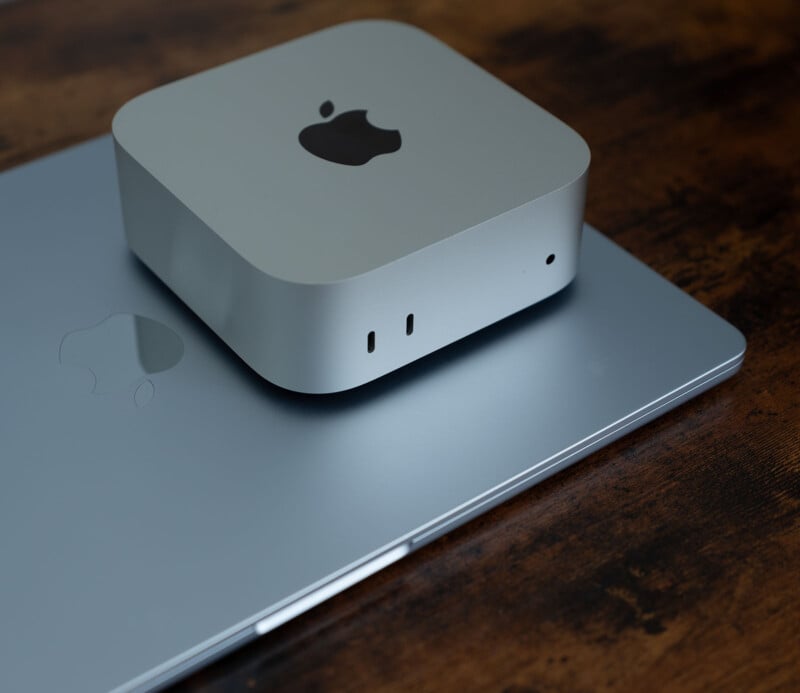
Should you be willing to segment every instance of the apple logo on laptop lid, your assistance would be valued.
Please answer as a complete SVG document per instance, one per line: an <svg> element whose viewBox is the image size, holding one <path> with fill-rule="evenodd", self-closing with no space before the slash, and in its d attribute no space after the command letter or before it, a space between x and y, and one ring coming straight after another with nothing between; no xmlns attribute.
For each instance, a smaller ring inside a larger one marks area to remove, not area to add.
<svg viewBox="0 0 800 693"><path fill-rule="evenodd" d="M299 134L298 138L302 146L313 155L331 162L353 166L362 166L376 156L391 153L400 149L402 142L399 131L378 128L367 121L367 110L351 110L340 114L331 120L306 126ZM321 104L319 111L323 118L329 118L335 109L333 103L328 100Z"/></svg>
<svg viewBox="0 0 800 693"><path fill-rule="evenodd" d="M117 313L109 316L94 326L69 332L62 340L59 349L59 362L84 368L91 372L95 380L92 390L93 394L111 394L133 390L133 397L137 406L143 406L151 400L155 393L155 386L148 376L173 368L182 358L184 351L183 343L178 334L164 324L150 318L128 313Z"/></svg>

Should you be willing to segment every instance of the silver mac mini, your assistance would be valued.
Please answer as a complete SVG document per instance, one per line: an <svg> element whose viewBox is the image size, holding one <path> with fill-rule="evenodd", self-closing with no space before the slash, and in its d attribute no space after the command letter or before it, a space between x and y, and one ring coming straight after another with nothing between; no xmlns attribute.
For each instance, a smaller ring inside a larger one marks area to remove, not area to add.
<svg viewBox="0 0 800 693"><path fill-rule="evenodd" d="M130 101L115 115L113 131L126 237L131 249L256 372L276 385L299 392L328 393L350 389L377 378L560 291L576 274L590 152L584 140L565 124L436 39L412 26L386 21L361 21L340 25L157 88Z"/></svg>

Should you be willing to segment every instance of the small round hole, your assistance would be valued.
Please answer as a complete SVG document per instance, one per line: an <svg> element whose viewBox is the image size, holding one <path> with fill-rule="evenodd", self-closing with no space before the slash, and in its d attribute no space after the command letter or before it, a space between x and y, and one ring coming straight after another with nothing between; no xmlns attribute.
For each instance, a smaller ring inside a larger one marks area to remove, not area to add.
<svg viewBox="0 0 800 693"><path fill-rule="evenodd" d="M552 264L555 259L555 255L554 254L550 254L547 258L545 263L549 265Z"/></svg>

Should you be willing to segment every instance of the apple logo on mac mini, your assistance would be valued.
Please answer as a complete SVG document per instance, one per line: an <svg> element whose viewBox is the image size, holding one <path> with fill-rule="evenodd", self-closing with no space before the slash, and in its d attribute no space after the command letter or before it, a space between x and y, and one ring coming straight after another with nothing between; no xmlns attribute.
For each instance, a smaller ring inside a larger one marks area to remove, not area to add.
<svg viewBox="0 0 800 693"><path fill-rule="evenodd" d="M391 153L400 149L401 143L400 131L383 129L374 126L367 119L367 110L352 110L340 114L331 120L306 126L299 134L298 138L302 146L313 155L331 162L353 166L362 166L376 156ZM328 100L321 104L319 111L323 118L329 118L334 110L334 105Z"/></svg>
<svg viewBox="0 0 800 693"><path fill-rule="evenodd" d="M182 358L184 351L183 342L176 332L158 321L138 315L126 313L117 313L109 316L94 326L69 332L62 340L59 349L59 362L84 368L90 371L94 377L93 394L109 394L132 391L136 406L145 406L155 395L155 386L148 376L173 368Z"/></svg>

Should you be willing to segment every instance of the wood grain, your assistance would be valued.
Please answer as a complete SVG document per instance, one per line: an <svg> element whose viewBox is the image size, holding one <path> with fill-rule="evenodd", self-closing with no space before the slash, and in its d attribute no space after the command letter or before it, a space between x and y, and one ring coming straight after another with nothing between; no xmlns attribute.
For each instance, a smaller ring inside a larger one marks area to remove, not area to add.
<svg viewBox="0 0 800 693"><path fill-rule="evenodd" d="M672 2L628 3L575 0L500 3L384 0L333 2L24 0L0 5L0 169L107 131L116 108L145 89L345 19L377 15L411 22L434 34L575 127L594 152L586 217L611 237L741 329L750 342L744 367L736 377L254 643L195 674L175 688L210 692L265 690L486 690L497 691L688 690L800 690L800 398L797 393L800 358L800 243L798 231L800 144L800 6L792 1L698 0L688 7Z"/></svg>

